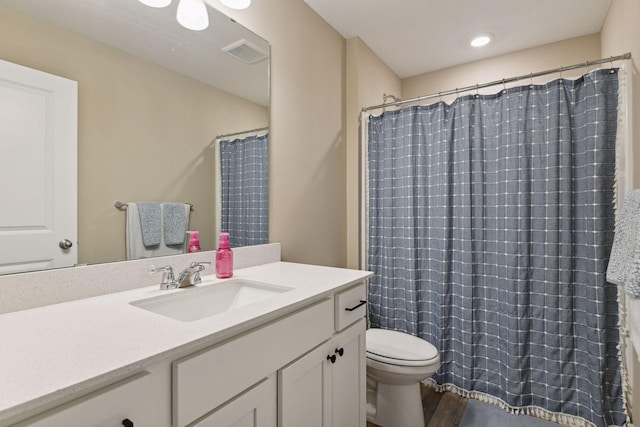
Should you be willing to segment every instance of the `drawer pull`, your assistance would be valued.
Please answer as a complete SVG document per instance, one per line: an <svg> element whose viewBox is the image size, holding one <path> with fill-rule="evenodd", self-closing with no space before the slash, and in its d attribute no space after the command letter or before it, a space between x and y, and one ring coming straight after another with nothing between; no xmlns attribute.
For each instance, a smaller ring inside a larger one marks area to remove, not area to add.
<svg viewBox="0 0 640 427"><path fill-rule="evenodd" d="M130 420L127 418L122 421L122 426L127 427L134 427L134 423Z"/></svg>
<svg viewBox="0 0 640 427"><path fill-rule="evenodd" d="M343 356L344 352L344 348L338 348L340 349L336 349L335 352L336 353L341 357Z"/></svg>
<svg viewBox="0 0 640 427"><path fill-rule="evenodd" d="M353 311L365 304L366 304L367 301L365 300L360 300L359 304L356 305L350 308L345 308L346 311Z"/></svg>
<svg viewBox="0 0 640 427"><path fill-rule="evenodd" d="M335 354L331 355L329 355L327 356L327 360L330 360L333 365L335 363L337 358Z"/></svg>

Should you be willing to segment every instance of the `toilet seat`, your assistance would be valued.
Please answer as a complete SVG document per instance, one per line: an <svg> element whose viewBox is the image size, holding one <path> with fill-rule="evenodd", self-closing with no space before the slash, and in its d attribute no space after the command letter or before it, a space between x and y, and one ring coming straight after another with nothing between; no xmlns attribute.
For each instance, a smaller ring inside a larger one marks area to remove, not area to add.
<svg viewBox="0 0 640 427"><path fill-rule="evenodd" d="M367 358L392 365L405 366L422 366L439 363L439 355L436 348L431 344L417 337L404 333L396 331L373 328L366 331L366 348Z"/></svg>

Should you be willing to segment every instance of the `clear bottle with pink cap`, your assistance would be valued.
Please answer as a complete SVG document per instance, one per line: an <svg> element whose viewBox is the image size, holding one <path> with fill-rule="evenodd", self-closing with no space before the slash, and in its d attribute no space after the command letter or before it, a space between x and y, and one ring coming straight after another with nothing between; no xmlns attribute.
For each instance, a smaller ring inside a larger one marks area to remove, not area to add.
<svg viewBox="0 0 640 427"><path fill-rule="evenodd" d="M233 253L230 247L229 237L229 233L222 232L220 235L219 247L216 252L216 274L217 278L229 278L233 276Z"/></svg>

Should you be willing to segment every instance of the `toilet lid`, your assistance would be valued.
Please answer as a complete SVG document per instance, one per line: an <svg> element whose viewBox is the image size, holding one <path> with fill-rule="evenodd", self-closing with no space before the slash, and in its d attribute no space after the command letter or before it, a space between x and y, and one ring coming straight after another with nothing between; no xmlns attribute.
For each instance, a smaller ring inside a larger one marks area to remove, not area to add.
<svg viewBox="0 0 640 427"><path fill-rule="evenodd" d="M385 362L402 364L402 361L413 362L424 362L425 364L439 357L437 350L433 345L426 341L417 337L404 333L396 331L372 328L366 331L366 350L368 357Z"/></svg>

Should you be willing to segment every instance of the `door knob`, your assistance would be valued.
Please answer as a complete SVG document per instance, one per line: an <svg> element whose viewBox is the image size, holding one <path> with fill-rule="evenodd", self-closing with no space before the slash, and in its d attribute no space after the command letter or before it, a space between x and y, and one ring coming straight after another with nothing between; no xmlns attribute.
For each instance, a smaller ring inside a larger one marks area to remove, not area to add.
<svg viewBox="0 0 640 427"><path fill-rule="evenodd" d="M333 364L335 363L337 358L335 354L331 355L329 355L327 356L327 360L331 361L332 365Z"/></svg>
<svg viewBox="0 0 640 427"><path fill-rule="evenodd" d="M72 241L71 241L68 239L64 239L59 242L59 247L64 250L70 249L73 245Z"/></svg>

